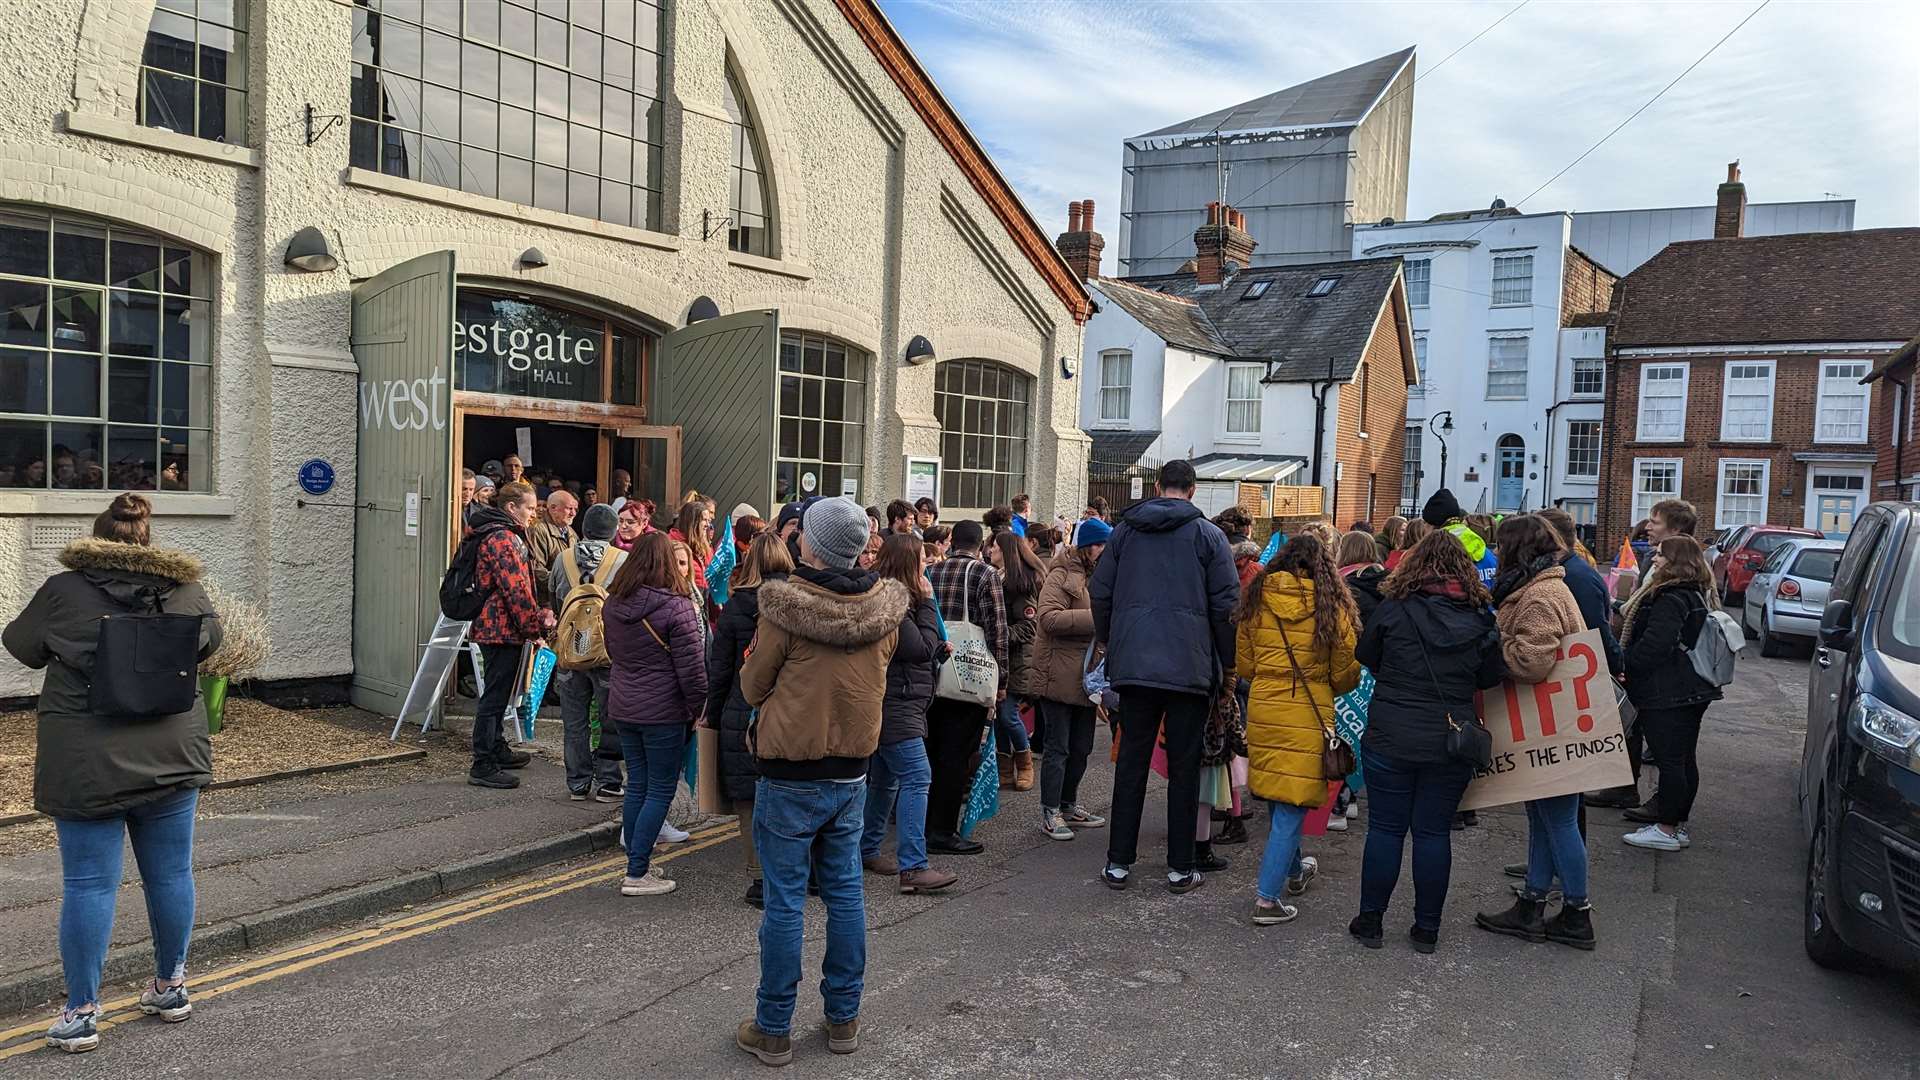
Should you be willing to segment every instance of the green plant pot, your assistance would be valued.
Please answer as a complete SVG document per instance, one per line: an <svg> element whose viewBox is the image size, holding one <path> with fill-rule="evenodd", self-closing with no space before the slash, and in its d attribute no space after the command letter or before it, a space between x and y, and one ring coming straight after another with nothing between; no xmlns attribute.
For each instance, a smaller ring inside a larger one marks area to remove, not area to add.
<svg viewBox="0 0 1920 1080"><path fill-rule="evenodd" d="M222 676L200 676L200 687L206 710L209 734L219 734L223 727L224 705L229 685L229 678Z"/></svg>

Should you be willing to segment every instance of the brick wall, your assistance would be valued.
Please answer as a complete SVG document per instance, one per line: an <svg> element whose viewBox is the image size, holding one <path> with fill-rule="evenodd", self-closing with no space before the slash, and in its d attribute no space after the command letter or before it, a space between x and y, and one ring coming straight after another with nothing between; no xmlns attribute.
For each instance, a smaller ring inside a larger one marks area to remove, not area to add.
<svg viewBox="0 0 1920 1080"><path fill-rule="evenodd" d="M1814 432L1821 360L1870 357L1828 352L1817 356L1769 356L1729 353L1673 358L1609 358L1610 391L1603 434L1602 482L1598 524L1601 544L1615 549L1634 524L1634 459L1676 458L1681 460L1680 497L1696 506L1699 518L1698 534L1704 537L1715 529L1721 460L1768 461L1766 522L1791 525L1805 524L1808 463L1794 458L1800 452L1872 453L1881 429L1878 383L1868 400L1869 438L1865 444L1814 443ZM1765 442L1721 440L1722 402L1726 362L1744 359L1772 360L1775 364L1772 438ZM1637 439L1641 367L1685 362L1688 366L1686 420L1683 442L1642 442Z"/></svg>
<svg viewBox="0 0 1920 1080"><path fill-rule="evenodd" d="M1569 247L1564 262L1561 304L1561 327L1571 326L1574 315L1604 311L1609 308L1617 277L1578 250Z"/></svg>
<svg viewBox="0 0 1920 1080"><path fill-rule="evenodd" d="M1920 433L1920 410L1915 407L1912 391L1917 368L1912 356L1892 367L1874 383L1873 429L1877 436L1873 443L1877 452L1872 495L1874 499L1896 499L1904 496L1905 491L1892 486L1883 489L1882 484L1895 485L1902 478L1920 475L1920 446L1915 445L1915 436ZM1901 427L1895 422L1902 392L1893 383L1896 378L1910 388L1906 394L1905 443L1903 451L1895 449ZM1901 468L1896 469L1896 453L1902 456Z"/></svg>
<svg viewBox="0 0 1920 1080"><path fill-rule="evenodd" d="M1363 519L1376 525L1397 512L1400 503L1407 395L1402 348L1395 305L1380 317L1365 354L1365 376L1357 368L1355 377L1338 389L1334 458L1342 464L1333 524L1342 529ZM1367 439L1359 439L1362 390L1367 396ZM1369 474L1373 476L1373 500L1368 504ZM1330 473L1323 478L1331 484L1333 478Z"/></svg>

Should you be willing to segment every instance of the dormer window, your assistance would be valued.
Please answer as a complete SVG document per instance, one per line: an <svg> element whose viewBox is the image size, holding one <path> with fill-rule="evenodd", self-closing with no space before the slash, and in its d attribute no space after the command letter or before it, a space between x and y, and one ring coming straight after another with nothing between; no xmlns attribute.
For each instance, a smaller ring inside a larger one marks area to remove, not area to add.
<svg viewBox="0 0 1920 1080"><path fill-rule="evenodd" d="M1321 297L1330 294L1340 281L1340 275L1329 275L1317 279L1306 295L1310 297Z"/></svg>

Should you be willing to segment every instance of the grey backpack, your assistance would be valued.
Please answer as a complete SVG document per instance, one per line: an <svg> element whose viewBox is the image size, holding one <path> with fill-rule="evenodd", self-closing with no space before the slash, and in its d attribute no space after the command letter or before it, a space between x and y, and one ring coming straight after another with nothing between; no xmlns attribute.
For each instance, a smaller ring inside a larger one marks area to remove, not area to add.
<svg viewBox="0 0 1920 1080"><path fill-rule="evenodd" d="M1715 687L1724 687L1733 681L1737 653L1739 646L1736 642L1744 643L1744 634L1733 618L1723 611L1709 610L1693 645L1687 651L1694 671L1702 680Z"/></svg>

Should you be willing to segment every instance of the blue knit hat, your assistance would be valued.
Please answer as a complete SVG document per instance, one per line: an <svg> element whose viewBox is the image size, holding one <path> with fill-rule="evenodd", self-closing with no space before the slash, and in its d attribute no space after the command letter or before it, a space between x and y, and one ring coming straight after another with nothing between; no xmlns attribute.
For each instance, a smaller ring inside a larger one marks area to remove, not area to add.
<svg viewBox="0 0 1920 1080"><path fill-rule="evenodd" d="M1088 518L1078 523L1073 534L1073 547L1082 548L1107 543L1113 528L1100 518Z"/></svg>

